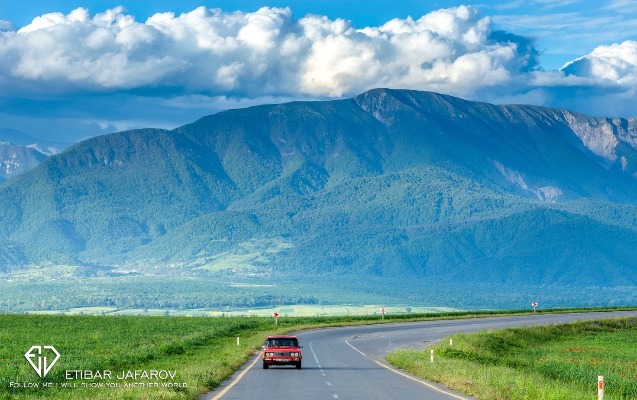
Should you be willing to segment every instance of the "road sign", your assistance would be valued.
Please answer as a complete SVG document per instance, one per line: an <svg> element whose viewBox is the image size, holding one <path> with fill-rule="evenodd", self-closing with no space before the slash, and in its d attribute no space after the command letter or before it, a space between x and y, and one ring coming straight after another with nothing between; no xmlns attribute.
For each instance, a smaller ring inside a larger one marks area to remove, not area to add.
<svg viewBox="0 0 637 400"><path fill-rule="evenodd" d="M537 302L533 302L532 305L532 307L537 307L538 303Z"/></svg>
<svg viewBox="0 0 637 400"><path fill-rule="evenodd" d="M381 319L385 320L384 319L385 309L384 307L382 308L380 308L381 315Z"/></svg>
<svg viewBox="0 0 637 400"><path fill-rule="evenodd" d="M276 319L279 315L279 313L275 312L274 311L273 315Z"/></svg>

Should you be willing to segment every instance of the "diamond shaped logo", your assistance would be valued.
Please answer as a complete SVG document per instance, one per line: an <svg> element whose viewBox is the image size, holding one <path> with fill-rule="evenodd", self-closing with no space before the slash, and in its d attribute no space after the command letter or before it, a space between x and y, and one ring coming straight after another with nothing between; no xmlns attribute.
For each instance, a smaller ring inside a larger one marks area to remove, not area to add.
<svg viewBox="0 0 637 400"><path fill-rule="evenodd" d="M59 360L60 356L59 352L52 346L36 346L31 347L24 355L24 356L33 368L41 378L45 377L51 369L56 363ZM45 355L48 351L52 352L55 356L52 361L49 362L49 358Z"/></svg>

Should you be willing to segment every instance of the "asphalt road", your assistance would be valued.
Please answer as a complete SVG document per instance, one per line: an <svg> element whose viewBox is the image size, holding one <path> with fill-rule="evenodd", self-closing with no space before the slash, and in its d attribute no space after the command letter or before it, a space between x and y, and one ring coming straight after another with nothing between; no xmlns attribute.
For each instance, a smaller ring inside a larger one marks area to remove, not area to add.
<svg viewBox="0 0 637 400"><path fill-rule="evenodd" d="M210 392L201 397L202 400L218 399L309 400L319 399L390 400L409 400L422 399L433 400L470 399L470 397L449 390L436 384L418 379L402 371L394 369L384 361L385 356L396 349L408 347L421 349L428 345L456 332L470 332L488 329L560 323L582 320L629 316L637 316L637 312L630 312L536 315L388 324L324 329L297 333L303 349L303 368L299 370L289 367L272 367L266 370L262 369L259 356L255 356L237 373L214 392Z"/></svg>

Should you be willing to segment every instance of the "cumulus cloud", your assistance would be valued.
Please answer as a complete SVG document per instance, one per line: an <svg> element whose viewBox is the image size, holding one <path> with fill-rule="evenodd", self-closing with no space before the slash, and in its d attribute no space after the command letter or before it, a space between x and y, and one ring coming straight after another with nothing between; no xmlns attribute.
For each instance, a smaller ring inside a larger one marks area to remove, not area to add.
<svg viewBox="0 0 637 400"><path fill-rule="evenodd" d="M637 41L626 41L620 44L599 46L590 53L567 63L557 71L533 71L525 76L524 83L515 96L522 102L565 108L597 116L613 116L636 117L637 103ZM500 98L506 100L511 99L513 93L508 93Z"/></svg>
<svg viewBox="0 0 637 400"><path fill-rule="evenodd" d="M201 7L185 14L162 13L153 15L144 22L138 22L121 7L91 16L85 8L79 8L66 15L57 12L43 15L17 31L2 32L0 38L0 56L4 62L0 69L0 85L11 85L14 91L37 94L38 87L48 92L91 91L103 92L141 90L148 92L172 90L183 94L232 95L241 97L296 96L337 97L356 93L373 87L386 86L434 90L466 96L484 87L507 84L521 72L531 69L537 62L537 53L528 39L492 31L490 19L479 16L475 8L461 6L432 12L417 19L395 19L380 26L355 29L348 21L312 15L295 20L290 9L265 7L253 13L229 12Z"/></svg>
<svg viewBox="0 0 637 400"><path fill-rule="evenodd" d="M615 44L608 46L600 46L596 48L589 54L568 63L561 69L568 75L572 75L587 78L593 81L602 84L633 86L637 86L637 41L626 41L620 44Z"/></svg>
<svg viewBox="0 0 637 400"><path fill-rule="evenodd" d="M0 119L14 128L45 135L55 131L80 138L114 129L150 126L175 127L221 109L302 99L328 99L354 95L375 87L405 88L436 91L471 99L502 103L527 103L567 108L597 115L634 116L637 108L637 42L631 41L598 47L589 54L571 61L560 70L544 71L539 66L540 55L534 39L495 29L490 17L482 17L474 7L461 6L431 12L419 18L394 19L381 25L356 28L348 21L316 15L295 18L289 8L262 8L255 12L229 12L201 7L179 15L169 12L152 15L145 21L138 21L121 7L94 14L81 7L67 14L51 13L37 17L29 24L16 30L10 22L0 20L0 105Z"/></svg>

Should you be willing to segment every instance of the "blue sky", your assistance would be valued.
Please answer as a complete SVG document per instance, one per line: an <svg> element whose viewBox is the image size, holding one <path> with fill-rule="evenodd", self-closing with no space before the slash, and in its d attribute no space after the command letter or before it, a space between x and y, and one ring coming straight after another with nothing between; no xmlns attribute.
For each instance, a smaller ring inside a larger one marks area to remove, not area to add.
<svg viewBox="0 0 637 400"><path fill-rule="evenodd" d="M570 0L454 1L397 0L391 2L354 0L282 1L162 1L28 0L0 3L0 127L16 129L51 140L70 141L119 130L141 127L172 128L223 109L301 99L328 99L348 97L377 86L439 91L469 99L503 103L526 103L567 108L595 115L637 117L637 0L591 1Z"/></svg>

